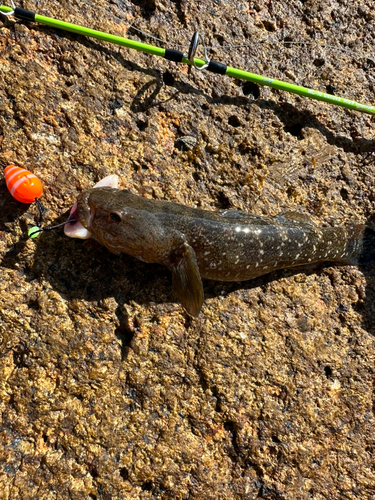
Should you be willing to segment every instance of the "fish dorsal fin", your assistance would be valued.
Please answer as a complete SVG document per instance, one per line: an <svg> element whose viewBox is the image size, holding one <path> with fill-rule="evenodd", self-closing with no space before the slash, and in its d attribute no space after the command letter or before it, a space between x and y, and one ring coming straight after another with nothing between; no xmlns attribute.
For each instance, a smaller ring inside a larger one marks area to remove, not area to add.
<svg viewBox="0 0 375 500"><path fill-rule="evenodd" d="M290 211L286 211L288 212L284 212L277 215L276 218L281 219L285 219L289 220L293 222L314 225L313 221L312 220L308 215L298 212Z"/></svg>
<svg viewBox="0 0 375 500"><path fill-rule="evenodd" d="M222 212L220 212L220 216L226 218L231 218L236 219L243 218L247 218L251 215L241 210L237 210L231 209L230 210L226 210Z"/></svg>
<svg viewBox="0 0 375 500"><path fill-rule="evenodd" d="M169 258L169 266L172 271L173 277L173 286L179 300L190 315L196 317L198 316L202 306L204 294L203 293L203 287L198 267L194 250L189 244L185 242L173 251Z"/></svg>
<svg viewBox="0 0 375 500"><path fill-rule="evenodd" d="M220 217L224 218L231 222L237 222L246 224L259 225L268 225L272 223L272 222L269 218L261 216L250 214L246 212L239 210L227 210L220 213Z"/></svg>

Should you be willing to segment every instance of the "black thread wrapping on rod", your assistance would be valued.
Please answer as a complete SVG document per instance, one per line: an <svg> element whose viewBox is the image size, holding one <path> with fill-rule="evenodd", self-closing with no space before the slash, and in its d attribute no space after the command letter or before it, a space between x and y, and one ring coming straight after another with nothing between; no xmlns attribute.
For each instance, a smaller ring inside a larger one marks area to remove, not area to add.
<svg viewBox="0 0 375 500"><path fill-rule="evenodd" d="M182 52L176 50L170 49L165 49L165 51L164 58L175 62L182 62L184 55Z"/></svg>
<svg viewBox="0 0 375 500"><path fill-rule="evenodd" d="M30 11L20 8L16 7L14 10L14 14L13 14L16 18L31 21L35 21L35 16L36 14Z"/></svg>
<svg viewBox="0 0 375 500"><path fill-rule="evenodd" d="M211 60L208 65L206 69L211 72L223 75L227 74L226 73L227 67L225 64L217 62Z"/></svg>

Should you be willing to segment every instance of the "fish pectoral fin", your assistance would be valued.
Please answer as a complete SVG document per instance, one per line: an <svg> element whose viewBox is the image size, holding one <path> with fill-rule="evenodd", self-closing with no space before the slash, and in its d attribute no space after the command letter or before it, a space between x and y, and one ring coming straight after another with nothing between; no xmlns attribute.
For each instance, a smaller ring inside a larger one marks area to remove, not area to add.
<svg viewBox="0 0 375 500"><path fill-rule="evenodd" d="M173 286L179 300L190 315L196 317L199 315L203 302L203 287L200 274L198 267L194 250L189 244L185 242L169 255L169 267L172 271L173 277Z"/></svg>

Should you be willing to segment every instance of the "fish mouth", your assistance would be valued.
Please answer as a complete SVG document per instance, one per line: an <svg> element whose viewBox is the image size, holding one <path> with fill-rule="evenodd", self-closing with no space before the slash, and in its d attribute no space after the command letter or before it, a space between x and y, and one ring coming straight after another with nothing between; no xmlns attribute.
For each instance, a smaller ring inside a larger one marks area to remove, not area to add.
<svg viewBox="0 0 375 500"><path fill-rule="evenodd" d="M78 207L78 202L75 202L72 208L67 222L64 227L64 231L65 235L72 238L87 239L91 237L92 233L86 228L90 228L93 218L95 214L95 210L88 205L86 196L81 195L79 201L83 201L83 204ZM104 187L118 188L118 184L119 180L118 176L114 174L101 179L98 183L95 184L93 188ZM72 220L72 222L68 221Z"/></svg>
<svg viewBox="0 0 375 500"><path fill-rule="evenodd" d="M78 213L78 204L79 203L75 202L70 212L69 219L68 217L68 222L64 227L64 231L65 235L72 238L83 239L87 239L91 237L92 233L87 229L83 225L80 220ZM94 214L88 206L89 216L89 226L91 222ZM73 222L69 222L71 220Z"/></svg>

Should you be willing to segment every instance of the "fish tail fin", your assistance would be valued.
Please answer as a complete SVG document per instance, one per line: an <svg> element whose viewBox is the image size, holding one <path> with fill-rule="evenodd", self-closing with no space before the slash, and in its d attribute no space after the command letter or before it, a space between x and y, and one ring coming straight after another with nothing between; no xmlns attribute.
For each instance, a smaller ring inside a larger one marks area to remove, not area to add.
<svg viewBox="0 0 375 500"><path fill-rule="evenodd" d="M350 226L331 228L324 228L323 233L324 236L320 242L325 252L325 260L330 261L334 261L346 264L355 265L361 265L375 260L375 227L371 225L361 224L355 224Z"/></svg>
<svg viewBox="0 0 375 500"><path fill-rule="evenodd" d="M369 226L365 226L363 234L363 241L361 251L358 257L358 264L361 265L366 264L370 262L375 261L375 227Z"/></svg>

